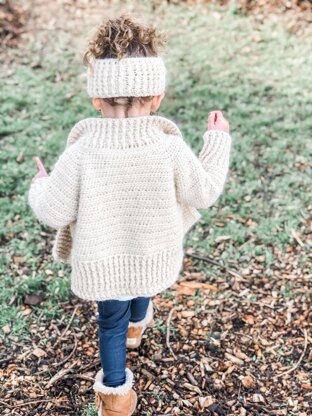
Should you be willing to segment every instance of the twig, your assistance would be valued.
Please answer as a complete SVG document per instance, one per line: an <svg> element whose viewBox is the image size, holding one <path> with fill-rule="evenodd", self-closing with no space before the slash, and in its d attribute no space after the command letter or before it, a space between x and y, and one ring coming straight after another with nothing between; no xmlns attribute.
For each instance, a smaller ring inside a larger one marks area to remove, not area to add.
<svg viewBox="0 0 312 416"><path fill-rule="evenodd" d="M57 346L60 341L63 338L71 324L73 320L75 315L78 308L78 305L76 305L73 312L71 317L65 329L62 334L57 340L53 346L53 348Z"/></svg>
<svg viewBox="0 0 312 416"><path fill-rule="evenodd" d="M273 306L262 302L257 301L253 301L241 296L236 294L234 291L230 290L232 292L232 296L242 301L243 302L248 302L248 303L257 305L269 308L273 310L277 309Z"/></svg>
<svg viewBox="0 0 312 416"><path fill-rule="evenodd" d="M300 364L303 359L307 349L308 343L308 336L307 331L308 330L304 329L302 331L304 335L304 348L302 353L299 359L295 365L286 371L277 375L277 377L280 377L288 374L294 371L298 368Z"/></svg>
<svg viewBox="0 0 312 416"><path fill-rule="evenodd" d="M79 369L80 373L82 371L90 370L88 369L98 366L101 362L101 361L99 358L97 359L93 362L89 364L84 367L80 367Z"/></svg>
<svg viewBox="0 0 312 416"><path fill-rule="evenodd" d="M64 375L72 371L72 369L77 363L78 362L73 362L68 368L62 369L52 377L48 383L47 382L46 388L48 389L57 381L63 378Z"/></svg>
<svg viewBox="0 0 312 416"><path fill-rule="evenodd" d="M51 399L45 399L37 400L26 402L25 402L18 404L13 405L15 406L8 405L6 402L5 405L12 409L16 408L17 407L24 407L24 406L36 404L46 402L52 402L53 404L53 399L49 398ZM64 401L68 401L66 400L61 400ZM58 400L60 399L55 399Z"/></svg>
<svg viewBox="0 0 312 416"><path fill-rule="evenodd" d="M1 400L0 399L0 404L2 404L10 409L13 409L13 406L9 405L8 403L4 402Z"/></svg>
<svg viewBox="0 0 312 416"><path fill-rule="evenodd" d="M54 363L53 366L57 367L62 365L68 361L73 355L75 352L77 348L78 343L76 337L76 336L74 337L75 343L74 347L73 349L69 355L64 359L60 362L58 363Z"/></svg>
<svg viewBox="0 0 312 416"><path fill-rule="evenodd" d="M170 324L172 317L173 313L176 309L174 306L170 311L168 316L167 323L166 339L166 343L169 350L174 358L177 359L177 358L172 349L170 343Z"/></svg>
<svg viewBox="0 0 312 416"><path fill-rule="evenodd" d="M274 416L275 414L275 412L268 409L266 406L257 404L255 403L247 402L248 405L252 407L255 407L257 409L263 410L267 413L266 414L272 415Z"/></svg>
<svg viewBox="0 0 312 416"><path fill-rule="evenodd" d="M13 356L9 356L5 358L0 360L0 365L9 361L13 359L15 357Z"/></svg>
<svg viewBox="0 0 312 416"><path fill-rule="evenodd" d="M232 269L220 263L213 259L195 254L187 253L184 254L189 257L190 257L207 262L216 266L226 271L230 274L244 281L247 281L241 275Z"/></svg>
<svg viewBox="0 0 312 416"><path fill-rule="evenodd" d="M84 380L89 381L93 383L94 383L95 380L93 378L86 376L78 374L74 374L70 375L66 375L62 378L64 379L73 378L78 378Z"/></svg>

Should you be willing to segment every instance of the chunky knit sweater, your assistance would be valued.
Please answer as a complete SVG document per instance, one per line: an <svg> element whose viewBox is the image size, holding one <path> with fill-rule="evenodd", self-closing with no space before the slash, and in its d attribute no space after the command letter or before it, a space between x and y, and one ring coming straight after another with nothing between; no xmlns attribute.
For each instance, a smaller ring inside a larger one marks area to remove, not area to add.
<svg viewBox="0 0 312 416"><path fill-rule="evenodd" d="M214 204L222 192L228 171L231 137L226 133L219 131L206 131L203 146L197 158L182 136L177 126L165 118L157 116L142 116L126 118L91 118L80 121L73 128L69 136L77 140L63 152L49 176L40 178L33 182L29 191L29 203L38 219L45 224L57 229L70 225L73 243L70 258L71 268L71 289L80 298L93 301L119 298L125 296L152 296L173 285L181 270L184 252L183 245L185 232L202 216L198 209L207 208Z"/></svg>

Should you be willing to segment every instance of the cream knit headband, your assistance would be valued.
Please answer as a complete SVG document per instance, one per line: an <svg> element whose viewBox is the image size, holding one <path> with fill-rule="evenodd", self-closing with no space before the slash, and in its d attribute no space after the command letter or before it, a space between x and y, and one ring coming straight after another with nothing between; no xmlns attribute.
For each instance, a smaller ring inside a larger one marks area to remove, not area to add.
<svg viewBox="0 0 312 416"><path fill-rule="evenodd" d="M116 59L111 58L103 59L93 59L90 63L87 75L87 90L90 97L106 98L115 97L132 97L154 96L159 95L165 91L166 71L162 58L158 57L128 57L130 58Z"/></svg>

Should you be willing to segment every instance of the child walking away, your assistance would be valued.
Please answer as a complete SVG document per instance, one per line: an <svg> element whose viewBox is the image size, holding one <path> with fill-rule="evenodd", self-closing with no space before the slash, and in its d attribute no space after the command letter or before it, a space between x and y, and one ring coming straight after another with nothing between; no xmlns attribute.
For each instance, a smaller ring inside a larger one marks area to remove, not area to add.
<svg viewBox="0 0 312 416"><path fill-rule="evenodd" d="M96 376L94 386L98 416L131 416L136 408L137 397L133 387L133 373L126 365L126 348L139 347L143 332L148 325L152 325L153 313L151 297L173 285L182 269L184 235L200 217L199 208L207 208L214 204L221 193L227 176L231 143L228 123L219 111L210 113L201 151L198 158L183 139L177 126L170 119L150 114L157 111L164 96L166 73L164 62L158 54L164 42L154 28L140 24L126 14L118 18L109 20L100 26L89 46L84 59L89 69L87 89L94 107L101 112L101 117L84 119L74 126L69 135L66 148L58 160L51 174L47 174L40 160L36 159L39 170L30 187L29 202L38 220L58 230L53 253L55 257L71 264L71 289L79 298L97 302L101 367Z"/></svg>

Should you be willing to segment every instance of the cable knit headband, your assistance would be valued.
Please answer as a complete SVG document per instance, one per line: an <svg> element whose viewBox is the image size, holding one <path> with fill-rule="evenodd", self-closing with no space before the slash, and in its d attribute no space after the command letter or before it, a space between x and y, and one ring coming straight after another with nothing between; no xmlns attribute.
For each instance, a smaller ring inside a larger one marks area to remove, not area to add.
<svg viewBox="0 0 312 416"><path fill-rule="evenodd" d="M87 90L90 97L106 98L115 97L138 97L159 95L165 91L166 73L166 69L162 58L158 57L128 57L130 58L116 59L111 58L103 59L93 59L90 63L87 75Z"/></svg>

